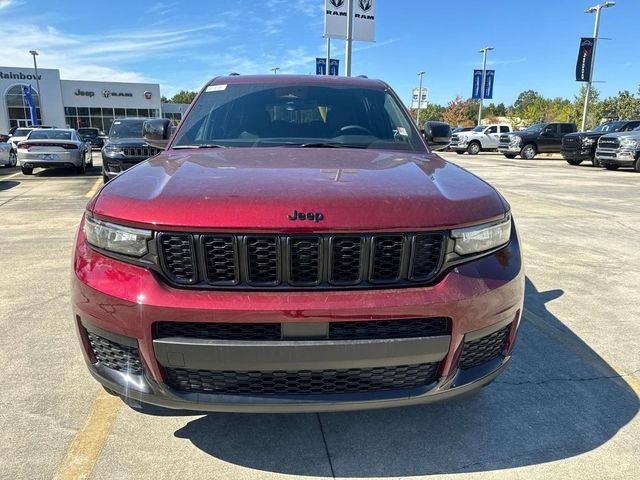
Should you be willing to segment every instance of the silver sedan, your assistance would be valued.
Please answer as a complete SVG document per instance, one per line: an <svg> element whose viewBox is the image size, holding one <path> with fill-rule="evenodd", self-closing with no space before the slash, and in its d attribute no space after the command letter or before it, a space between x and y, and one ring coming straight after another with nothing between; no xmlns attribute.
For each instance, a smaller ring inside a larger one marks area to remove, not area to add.
<svg viewBox="0 0 640 480"><path fill-rule="evenodd" d="M3 165L7 167L15 167L17 160L16 153L13 148L11 143L8 141L0 141L0 165Z"/></svg>
<svg viewBox="0 0 640 480"><path fill-rule="evenodd" d="M18 162L24 175L32 175L34 168L69 167L75 168L77 173L84 174L87 166L91 167L93 164L90 144L84 141L74 129L35 129L29 133L26 139L18 144Z"/></svg>

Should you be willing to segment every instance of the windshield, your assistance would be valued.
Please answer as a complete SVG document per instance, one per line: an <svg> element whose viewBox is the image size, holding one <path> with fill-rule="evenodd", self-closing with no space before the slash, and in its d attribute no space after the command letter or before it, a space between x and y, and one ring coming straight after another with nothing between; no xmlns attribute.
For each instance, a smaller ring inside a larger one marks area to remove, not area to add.
<svg viewBox="0 0 640 480"><path fill-rule="evenodd" d="M471 131L476 132L482 132L488 127L484 126L476 126L476 127L471 130Z"/></svg>
<svg viewBox="0 0 640 480"><path fill-rule="evenodd" d="M71 131L67 130L45 129L47 130L33 130L29 136L28 135L28 140L41 139L70 140L71 138Z"/></svg>
<svg viewBox="0 0 640 480"><path fill-rule="evenodd" d="M532 125L525 130L525 131L532 132L536 132L541 130L548 124L544 123L538 123L540 124L536 124Z"/></svg>
<svg viewBox="0 0 640 480"><path fill-rule="evenodd" d="M109 132L109 138L115 139L120 138L142 138L142 130L144 119L138 120L118 120L114 121Z"/></svg>
<svg viewBox="0 0 640 480"><path fill-rule="evenodd" d="M180 130L171 148L206 146L236 147L303 146L322 146L425 151L424 147L403 109L387 90L370 88L289 84L236 84L211 86L200 96Z"/></svg>
<svg viewBox="0 0 640 480"><path fill-rule="evenodd" d="M609 122L611 123L607 123L599 125L591 130L591 131L596 132L617 132L621 130L626 124L626 122Z"/></svg>
<svg viewBox="0 0 640 480"><path fill-rule="evenodd" d="M16 130L15 129L14 136L19 137L24 137L28 135L33 129L20 128Z"/></svg>
<svg viewBox="0 0 640 480"><path fill-rule="evenodd" d="M90 128L80 128L79 130L78 128L78 133L85 136L97 136L100 134L99 133L98 129Z"/></svg>

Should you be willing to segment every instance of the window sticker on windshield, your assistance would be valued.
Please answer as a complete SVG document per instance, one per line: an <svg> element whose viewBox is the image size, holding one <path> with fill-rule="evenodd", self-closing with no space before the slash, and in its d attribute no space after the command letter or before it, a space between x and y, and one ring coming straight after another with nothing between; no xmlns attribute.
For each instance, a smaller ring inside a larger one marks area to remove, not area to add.
<svg viewBox="0 0 640 480"><path fill-rule="evenodd" d="M119 121L114 121L113 123L114 125L118 125L122 123Z"/></svg>
<svg viewBox="0 0 640 480"><path fill-rule="evenodd" d="M406 129L402 127L397 127L397 131L399 135L404 136L408 136Z"/></svg>
<svg viewBox="0 0 640 480"><path fill-rule="evenodd" d="M211 85L207 87L205 91L207 92L218 91L223 91L226 89L227 85L225 84L222 84L218 85Z"/></svg>

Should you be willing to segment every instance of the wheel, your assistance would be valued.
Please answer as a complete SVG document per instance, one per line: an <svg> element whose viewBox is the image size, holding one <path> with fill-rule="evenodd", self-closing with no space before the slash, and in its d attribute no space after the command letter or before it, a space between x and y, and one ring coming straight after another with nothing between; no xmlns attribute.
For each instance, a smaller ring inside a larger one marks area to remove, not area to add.
<svg viewBox="0 0 640 480"><path fill-rule="evenodd" d="M580 165L582 162L582 160L580 159L566 159L567 163L574 166Z"/></svg>
<svg viewBox="0 0 640 480"><path fill-rule="evenodd" d="M17 157L16 153L12 150L11 149L9 156L9 162L7 165L7 167L15 167L17 163Z"/></svg>
<svg viewBox="0 0 640 480"><path fill-rule="evenodd" d="M635 162L634 165L634 169L635 171L640 173L640 157L638 157Z"/></svg>
<svg viewBox="0 0 640 480"><path fill-rule="evenodd" d="M105 184L110 180L108 176L107 175L103 173L102 178L103 176L103 183Z"/></svg>
<svg viewBox="0 0 640 480"><path fill-rule="evenodd" d="M606 168L605 169L613 171L618 170L620 166L616 164L604 164L602 165Z"/></svg>
<svg viewBox="0 0 640 480"><path fill-rule="evenodd" d="M87 165L88 167L92 168L94 166L93 161L92 151L93 150L89 149L89 161Z"/></svg>
<svg viewBox="0 0 640 480"><path fill-rule="evenodd" d="M523 159L530 160L534 158L536 156L537 152L535 145L531 144L527 144L521 149L521 153L520 154Z"/></svg>
<svg viewBox="0 0 640 480"><path fill-rule="evenodd" d="M476 143L475 141L470 143L467 149L467 152L471 155L477 155L481 150L481 146L477 141Z"/></svg>
<svg viewBox="0 0 640 480"><path fill-rule="evenodd" d="M602 167L602 165L600 161L595 156L591 157L591 162L593 167Z"/></svg>
<svg viewBox="0 0 640 480"><path fill-rule="evenodd" d="M456 150L456 153L460 155L462 155L466 152L462 151Z"/></svg>
<svg viewBox="0 0 640 480"><path fill-rule="evenodd" d="M83 158L81 164L81 165L76 167L76 173L81 174L85 174L86 172L86 165L84 157Z"/></svg>
<svg viewBox="0 0 640 480"><path fill-rule="evenodd" d="M516 156L516 154L504 154L505 157L509 159L514 159Z"/></svg>
<svg viewBox="0 0 640 480"><path fill-rule="evenodd" d="M23 167L21 167L22 173L22 174L27 175L32 175L33 173L33 168Z"/></svg>

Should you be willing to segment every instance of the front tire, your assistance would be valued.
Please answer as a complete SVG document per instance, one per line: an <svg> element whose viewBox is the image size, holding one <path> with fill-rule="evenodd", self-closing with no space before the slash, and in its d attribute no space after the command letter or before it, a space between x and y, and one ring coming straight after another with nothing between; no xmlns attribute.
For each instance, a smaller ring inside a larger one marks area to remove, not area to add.
<svg viewBox="0 0 640 480"><path fill-rule="evenodd" d="M640 173L640 155L636 160L635 164L634 165L634 170L639 173Z"/></svg>
<svg viewBox="0 0 640 480"><path fill-rule="evenodd" d="M480 153L481 149L481 145L477 142L471 142L467 149L467 152L471 155L476 155Z"/></svg>
<svg viewBox="0 0 640 480"><path fill-rule="evenodd" d="M456 150L456 153L459 155L463 155L465 152L464 151Z"/></svg>
<svg viewBox="0 0 640 480"><path fill-rule="evenodd" d="M613 171L618 170L620 166L616 164L604 164L605 169Z"/></svg>
<svg viewBox="0 0 640 480"><path fill-rule="evenodd" d="M602 167L602 165L600 161L594 156L591 159L592 166L595 167Z"/></svg>
<svg viewBox="0 0 640 480"><path fill-rule="evenodd" d="M530 160L534 159L537 153L537 151L535 145L531 144L527 144L521 149L521 153L520 154L521 158L528 160Z"/></svg>
<svg viewBox="0 0 640 480"><path fill-rule="evenodd" d="M7 165L8 168L15 167L17 164L17 157L16 153L12 150L11 149L9 156L9 162Z"/></svg>
<svg viewBox="0 0 640 480"><path fill-rule="evenodd" d="M88 150L89 156L89 161L87 165L88 167L93 168L94 164L93 163L92 149L90 149Z"/></svg>
<svg viewBox="0 0 640 480"><path fill-rule="evenodd" d="M21 167L22 174L25 175L33 175L33 168L23 167Z"/></svg>
<svg viewBox="0 0 640 480"><path fill-rule="evenodd" d="M107 175L103 173L102 177L103 179L103 183L105 184L110 180L108 176Z"/></svg>
<svg viewBox="0 0 640 480"><path fill-rule="evenodd" d="M566 159L567 163L571 165L576 166L581 164L583 160L579 159Z"/></svg>
<svg viewBox="0 0 640 480"><path fill-rule="evenodd" d="M86 167L85 158L83 157L81 165L76 167L76 173L79 174L85 174L86 172Z"/></svg>
<svg viewBox="0 0 640 480"><path fill-rule="evenodd" d="M514 159L516 156L516 154L504 154L504 156L508 159Z"/></svg>

